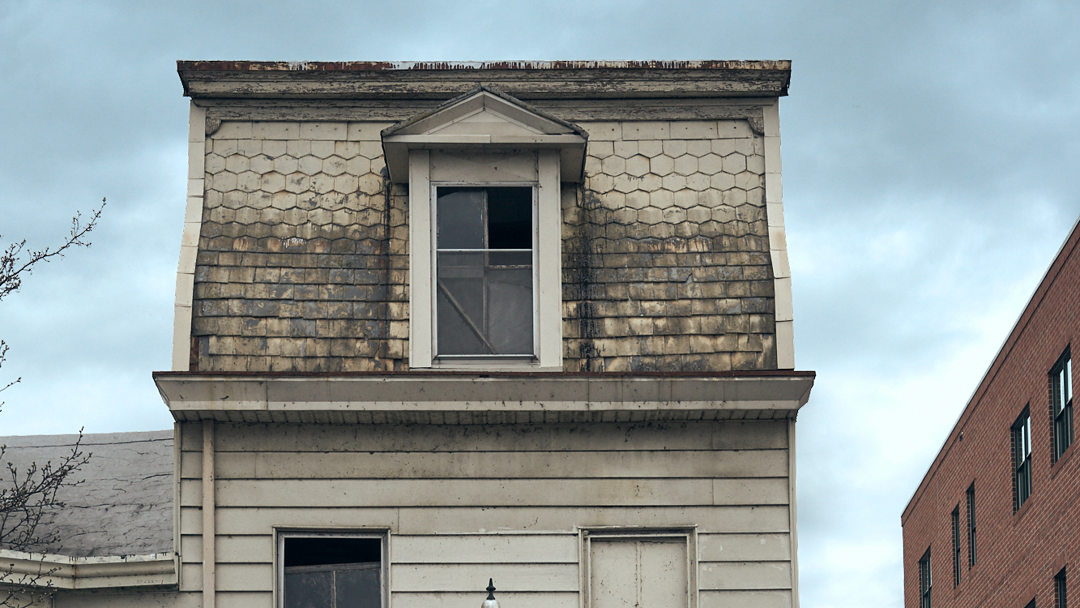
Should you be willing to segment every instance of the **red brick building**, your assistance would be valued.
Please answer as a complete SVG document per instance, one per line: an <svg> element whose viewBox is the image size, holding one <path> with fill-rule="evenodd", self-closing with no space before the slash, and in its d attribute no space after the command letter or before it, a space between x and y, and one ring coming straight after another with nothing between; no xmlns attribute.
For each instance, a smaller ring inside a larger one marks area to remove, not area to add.
<svg viewBox="0 0 1080 608"><path fill-rule="evenodd" d="M1076 224L985 375L903 513L904 591L906 608L959 608L992 607L1015 608L1080 606L1080 458L1073 431L1072 396L1078 386L1072 374L1071 350L1080 346L1080 226Z"/></svg>

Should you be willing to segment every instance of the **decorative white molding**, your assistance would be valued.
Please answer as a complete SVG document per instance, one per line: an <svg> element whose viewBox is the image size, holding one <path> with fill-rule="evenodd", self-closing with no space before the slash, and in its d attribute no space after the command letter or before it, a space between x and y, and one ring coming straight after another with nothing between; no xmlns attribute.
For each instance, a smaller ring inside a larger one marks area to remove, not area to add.
<svg viewBox="0 0 1080 608"><path fill-rule="evenodd" d="M5 572L0 577L0 584L19 586L24 577L36 579L32 587L62 590L97 589L128 587L171 586L177 583L176 557L170 553L139 555L99 557L74 557L52 554L33 553L0 549L0 571Z"/></svg>
<svg viewBox="0 0 1080 608"><path fill-rule="evenodd" d="M774 280L775 332L777 359L778 369L795 369L791 275L787 252L783 212L778 99L763 107L765 174L765 196L771 258Z"/></svg>
<svg viewBox="0 0 1080 608"><path fill-rule="evenodd" d="M172 369L176 371L188 371L190 366L191 331L194 278L198 243L201 228L204 194L206 123L206 111L192 103L189 114L188 163L188 180L184 224L178 265L174 306L174 323L172 357Z"/></svg>

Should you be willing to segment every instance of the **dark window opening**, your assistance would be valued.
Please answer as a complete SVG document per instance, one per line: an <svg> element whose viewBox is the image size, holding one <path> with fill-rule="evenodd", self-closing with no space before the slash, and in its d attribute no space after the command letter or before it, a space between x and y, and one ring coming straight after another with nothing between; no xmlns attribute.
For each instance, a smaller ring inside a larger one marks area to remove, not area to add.
<svg viewBox="0 0 1080 608"><path fill-rule="evenodd" d="M961 553L960 530L960 510L958 505L951 514L952 522L953 563L953 579L954 587L960 585L961 575Z"/></svg>
<svg viewBox="0 0 1080 608"><path fill-rule="evenodd" d="M976 530L975 507L975 489L973 483L968 489L966 495L967 510L968 540L969 557L968 562L969 568L974 566L976 562Z"/></svg>
<svg viewBox="0 0 1080 608"><path fill-rule="evenodd" d="M439 187L437 191L436 214L436 356L530 356L534 355L533 332L533 234L533 187Z"/></svg>
<svg viewBox="0 0 1080 608"><path fill-rule="evenodd" d="M382 540L377 538L323 537L296 537L283 538L283 566L284 608L382 608Z"/></svg>
<svg viewBox="0 0 1080 608"><path fill-rule="evenodd" d="M1051 389L1051 415L1053 422L1053 463L1058 461L1072 442L1073 438L1072 409L1072 382L1070 349L1067 347L1054 366L1049 374Z"/></svg>
<svg viewBox="0 0 1080 608"><path fill-rule="evenodd" d="M1067 597L1066 574L1066 570L1063 568L1055 577L1054 583L1055 589L1055 604L1056 608L1067 608Z"/></svg>
<svg viewBox="0 0 1080 608"><path fill-rule="evenodd" d="M1031 455L1031 425L1029 408L1025 407L1023 411L1011 428L1014 475L1014 512L1024 504L1030 495L1032 490Z"/></svg>

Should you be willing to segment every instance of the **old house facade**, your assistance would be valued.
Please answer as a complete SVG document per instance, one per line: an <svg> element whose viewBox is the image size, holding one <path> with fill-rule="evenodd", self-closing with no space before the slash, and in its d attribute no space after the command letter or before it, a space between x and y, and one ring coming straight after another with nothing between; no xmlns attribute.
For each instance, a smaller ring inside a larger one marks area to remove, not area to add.
<svg viewBox="0 0 1080 608"><path fill-rule="evenodd" d="M796 412L808 400L814 374L794 370L791 293L781 199L778 99L788 92L789 62L545 62L458 64L179 62L180 78L191 101L187 208L177 283L173 369L153 376L176 422L176 590L154 596L166 606L469 606L481 601L490 577L503 607L743 606L786 607L798 605L794 443ZM94 601L147 597L132 588Z"/></svg>

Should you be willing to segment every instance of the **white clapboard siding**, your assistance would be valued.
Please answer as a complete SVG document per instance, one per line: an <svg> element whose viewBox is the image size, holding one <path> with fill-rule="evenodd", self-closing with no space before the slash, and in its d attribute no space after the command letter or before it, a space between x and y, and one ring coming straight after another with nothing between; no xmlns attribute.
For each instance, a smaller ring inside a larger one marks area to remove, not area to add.
<svg viewBox="0 0 1080 608"><path fill-rule="evenodd" d="M702 531L729 533L786 533L789 529L789 515L787 506L656 507L644 509L636 507L517 507L494 509L480 507L458 508L338 508L322 509L300 508L217 508L216 515L219 534L272 534L274 528L384 529L403 534L422 534L434 531L453 533L497 533L501 531L560 531L575 532L578 527L622 526L627 527L680 527L696 523ZM201 534L201 511L195 507L181 510L182 534Z"/></svg>
<svg viewBox="0 0 1080 608"><path fill-rule="evenodd" d="M790 562L723 562L699 563L698 585L701 590L766 590L791 588L791 573Z"/></svg>
<svg viewBox="0 0 1080 608"><path fill-rule="evenodd" d="M791 548L790 537L786 534L771 533L747 534L722 534L702 533L697 536L700 562L757 561L782 561L791 559Z"/></svg>
<svg viewBox="0 0 1080 608"><path fill-rule="evenodd" d="M793 604L791 590L770 590L768 591L699 591L699 599L698 608L791 608Z"/></svg>
<svg viewBox="0 0 1080 608"><path fill-rule="evenodd" d="M392 561L396 564L446 564L448 555L453 557L452 562L459 564L486 564L490 563L511 564L543 563L558 564L578 564L579 538L577 534L557 534L531 535L522 534L480 535L394 535L391 540Z"/></svg>
<svg viewBox="0 0 1080 608"><path fill-rule="evenodd" d="M95 593L58 591L52 598L51 608L198 608L202 606L201 594L178 593L174 591L154 592L139 591L135 592L105 592Z"/></svg>
<svg viewBox="0 0 1080 608"><path fill-rule="evenodd" d="M225 564L219 563L215 569L216 577L216 589L227 591L272 591L274 576L273 563L245 564ZM182 568L183 584L184 589L201 589L202 579L202 569L200 565L185 563Z"/></svg>
<svg viewBox="0 0 1080 608"><path fill-rule="evenodd" d="M216 455L215 468L217 479L378 479L401 478L433 479L442 478L494 479L513 478L680 478L711 477L778 477L787 475L788 453L780 448L767 450L625 451L533 452L468 452L446 453L414 452L223 452ZM183 479L199 479L202 473L201 452L184 452L181 470Z"/></svg>
<svg viewBox="0 0 1080 608"><path fill-rule="evenodd" d="M459 425L357 425L217 424L215 441L217 452L261 452L272 446L279 452L366 451L422 451L445 452L502 450L539 451L620 450L781 449L787 448L787 421L726 422L690 422L606 424L499 425L493 433L491 426ZM201 429L199 423L182 427L182 448L198 452L201 448Z"/></svg>
<svg viewBox="0 0 1080 608"><path fill-rule="evenodd" d="M486 582L489 576L499 581L498 588L508 591L548 592L552 591L575 592L579 589L579 568L577 564L447 564L396 564L391 567L391 591L414 592L469 592L485 586L480 581Z"/></svg>
<svg viewBox="0 0 1080 608"><path fill-rule="evenodd" d="M218 563L250 563L268 561L268 556L272 556L274 551L274 540L272 534L262 534L258 535L220 535L216 536L215 550ZM202 536L194 534L183 534L181 538L181 554L185 556L185 563L200 563L202 558Z"/></svg>
<svg viewBox="0 0 1080 608"><path fill-rule="evenodd" d="M487 480L406 480L396 479L374 480L223 480L216 483L216 504L225 507L257 506L274 507L302 507L397 506L401 505L455 507L478 506L616 506L779 505L788 502L788 486L785 478L725 479L592 479L546 480L524 479ZM197 480L184 480L182 484L182 506L197 506L201 504L201 486Z"/></svg>
<svg viewBox="0 0 1080 608"><path fill-rule="evenodd" d="M408 593L396 592L391 595L392 608L475 608L486 596L482 587L486 587L486 578L481 588L470 592L444 593ZM579 608L578 594L569 592L523 593L504 592L500 589L496 594L501 606L513 606L513 608Z"/></svg>

